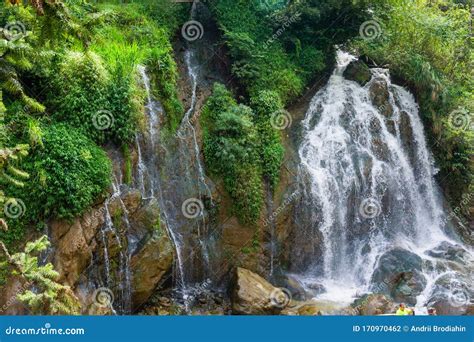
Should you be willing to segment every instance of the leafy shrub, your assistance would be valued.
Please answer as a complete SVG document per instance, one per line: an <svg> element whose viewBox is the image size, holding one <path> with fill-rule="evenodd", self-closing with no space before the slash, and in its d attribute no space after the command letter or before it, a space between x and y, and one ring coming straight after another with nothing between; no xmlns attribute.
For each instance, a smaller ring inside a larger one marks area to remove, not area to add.
<svg viewBox="0 0 474 342"><path fill-rule="evenodd" d="M258 150L258 134L252 121L253 113L249 107L242 105L238 105L223 85L215 84L213 93L205 105L201 119L201 123L204 128L204 153L206 165L210 172L223 178L225 188L233 200L233 206L236 214L243 223L253 223L258 219L263 200L262 195L261 172Z"/></svg>
<svg viewBox="0 0 474 342"><path fill-rule="evenodd" d="M260 91L256 97L251 98L251 105L255 112L254 119L260 139L259 140L259 147L258 149L262 165L263 176L266 178L270 185L274 187L277 183L279 178L280 169L284 154L284 150L281 141L280 134L271 124L271 117L283 109L283 105L277 93L273 91Z"/></svg>
<svg viewBox="0 0 474 342"><path fill-rule="evenodd" d="M174 59L172 46L170 42L181 18L181 11L182 7L178 5L170 6L167 0L159 0L116 6L108 5L104 6L113 13L112 19L104 27L100 28L94 38L92 49L104 58L110 74L115 75L121 66L122 71L120 75L130 75L134 73L138 64L147 66L148 75L151 79L156 96L161 102L168 118L169 127L173 129L177 127L183 113L183 107L178 98L177 86L178 72ZM131 89L138 87L131 82ZM137 97L136 93L132 99Z"/></svg>
<svg viewBox="0 0 474 342"><path fill-rule="evenodd" d="M110 184L111 176L111 163L104 151L79 131L63 124L54 124L43 129L43 147L37 147L24 162L25 170L30 173L31 179L23 189L11 189L14 195L25 202L26 210L23 222L36 222L49 218L72 218L81 214L97 200L98 196L104 193Z"/></svg>

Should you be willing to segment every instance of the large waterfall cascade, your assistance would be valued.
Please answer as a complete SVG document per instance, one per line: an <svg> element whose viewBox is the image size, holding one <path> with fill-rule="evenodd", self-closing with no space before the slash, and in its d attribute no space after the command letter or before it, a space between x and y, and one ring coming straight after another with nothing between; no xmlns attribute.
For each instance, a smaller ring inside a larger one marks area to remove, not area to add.
<svg viewBox="0 0 474 342"><path fill-rule="evenodd" d="M417 306L426 305L433 293L436 281L447 274L456 273L447 261L430 256L429 252L443 244L454 246L460 244L456 236L449 231L434 178L436 170L426 142L416 103L413 96L405 89L392 83L387 69L371 68L372 78L364 87L343 77L344 69L356 58L347 53L338 51L337 66L327 85L313 97L303 123L303 136L299 151L301 163L299 173L303 186L305 206L309 207L311 223L298 235L310 241L318 233L322 238L322 252L308 265L295 271L306 284L316 282L324 286L325 291L317 297L348 303L361 293L374 292L373 274L382 255L397 247L415 254L423 260L423 274L426 280L425 288L417 298ZM377 88L387 90L385 103L375 102ZM464 246L466 262L472 266L473 252Z"/></svg>

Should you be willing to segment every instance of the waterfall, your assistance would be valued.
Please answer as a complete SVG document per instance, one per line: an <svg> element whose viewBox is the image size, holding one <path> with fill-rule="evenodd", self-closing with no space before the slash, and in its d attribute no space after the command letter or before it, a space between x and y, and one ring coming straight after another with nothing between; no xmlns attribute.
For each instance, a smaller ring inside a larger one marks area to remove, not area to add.
<svg viewBox="0 0 474 342"><path fill-rule="evenodd" d="M211 191L207 183L202 163L196 130L194 126L197 121L195 116L197 97L199 67L194 55L194 51L190 48L185 53L185 61L192 91L190 104L177 131L172 137L165 140L161 138L165 114L160 102L152 97L150 81L145 68L141 65L138 69L142 79L147 97L146 111L147 131L136 135L136 146L138 158L135 186L150 198L157 198L161 212L161 220L166 226L176 250L175 287L177 294L184 302L185 307L188 312L194 299L194 288L200 288L196 285L207 281L205 272L209 269L209 259L206 214L203 201L208 200L212 203ZM189 201L189 206L185 206Z"/></svg>
<svg viewBox="0 0 474 342"><path fill-rule="evenodd" d="M161 141L160 128L160 124L164 111L160 102L153 99L151 92L150 78L148 77L145 66L139 65L138 68L146 94L147 101L145 107L146 118L148 122L146 135L138 133L136 135L136 145L138 157L136 187L141 190L142 196L149 199L154 198L158 200L161 211L161 219L165 223L176 250L177 268L176 272L178 287L183 286L184 271L182 249L182 238L175 227L176 223L170 216L168 203L164 198L160 162L158 155L157 146L165 149L164 143ZM161 162L166 162L162 159ZM155 194L158 194L157 199Z"/></svg>
<svg viewBox="0 0 474 342"><path fill-rule="evenodd" d="M131 248L128 233L131 227L128 216L128 212L121 198L122 178L120 174L118 178L116 175L112 186L113 194L104 202L104 224L101 228L100 236L103 247L105 274L105 287L110 288L114 283L118 285L117 298L114 302L114 306L118 309L113 311L122 314L127 314L131 313L131 304L132 289L130 263ZM110 210L111 203L116 200L119 201L122 212L121 218L122 222L125 226L125 232L121 233L114 223ZM109 243L116 243L119 248L119 260L117 274L117 278L113 280L110 260ZM125 240L122 242L122 235ZM114 242L109 241L110 237Z"/></svg>
<svg viewBox="0 0 474 342"><path fill-rule="evenodd" d="M432 250L443 244L455 246L460 244L446 226L446 220L434 179L436 170L424 136L423 128L414 97L405 89L392 83L387 69L376 68L371 70L373 78L364 86L344 78L343 72L354 57L339 50L337 58L337 66L327 85L315 94L304 119L302 138L298 153L300 158L299 177L304 196L300 216L302 220L296 233L297 245L310 244L312 252L301 261L301 252L295 252L292 269L309 286L316 283L322 285L326 291L317 297L348 303L360 294L374 291L373 275L383 254L397 247L415 254L421 258L423 266L422 272L427 282L423 291L418 297L418 305L425 305L432 294L434 284L428 280L437 279L450 270L448 262L428 256ZM463 247L472 262L472 252Z"/></svg>

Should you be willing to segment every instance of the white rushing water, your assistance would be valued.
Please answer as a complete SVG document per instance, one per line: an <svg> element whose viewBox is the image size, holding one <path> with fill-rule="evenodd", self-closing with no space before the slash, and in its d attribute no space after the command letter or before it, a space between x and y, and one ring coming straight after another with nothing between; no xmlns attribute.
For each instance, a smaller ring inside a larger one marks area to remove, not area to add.
<svg viewBox="0 0 474 342"><path fill-rule="evenodd" d="M112 281L110 255L108 248L110 241L108 241L109 238L116 241L111 244L117 244L119 251L119 256L117 274L118 297L114 304L118 310L113 313L127 314L131 314L131 302L132 288L131 281L130 258L131 249L130 248L130 241L128 241L128 233L131 229L127 210L121 198L122 177L115 175L115 179L112 185L112 195L104 202L104 224L101 228L101 242L103 245L103 252L105 272L105 285L108 289L113 285ZM110 211L110 206L113 201L119 201L122 212L121 218L121 224L123 224L125 229L124 239L126 239L126 246L121 239L121 235L112 218Z"/></svg>
<svg viewBox="0 0 474 342"><path fill-rule="evenodd" d="M323 247L319 258L315 258L303 273L305 279L315 279L327 289L319 297L349 304L359 294L372 291L371 279L380 257L389 250L398 247L412 252L423 259L423 273L427 281L425 289L418 297L417 305L422 306L429 300L436 280L447 272L445 264L428 256L427 252L443 243L454 245L459 244L445 229L446 221L434 180L435 168L425 140L423 129L414 97L404 88L392 84L387 69L372 69L372 80L364 86L344 78L343 73L349 63L356 58L339 50L337 58L337 66L327 85L314 96L303 122L303 138L299 149L300 165L300 177L304 185L305 197L311 212L311 226L305 234L315 235L313 228L321 235ZM386 103L375 105L374 95L378 86L380 92L386 89Z"/></svg>
<svg viewBox="0 0 474 342"><path fill-rule="evenodd" d="M166 226L176 250L175 289L182 299L188 312L194 298L194 292L195 284L199 284L206 279L199 268L209 270L209 255L207 243L207 228L205 220L205 209L202 200L207 197L212 202L211 192L206 182L204 170L201 159L200 150L194 125L197 121L194 116L196 108L199 68L192 49L188 49L185 54L185 61L192 90L190 107L186 112L176 133L172 138L165 141L161 138L165 113L159 102L152 97L150 81L145 68L140 65L139 70L147 96L146 112L147 132L136 135L136 146L138 159L135 185L141 192L145 199L157 199L161 210L161 219ZM182 204L191 199L193 203L200 203L196 216L191 219L184 214ZM204 262L204 267L197 267L199 262Z"/></svg>
<svg viewBox="0 0 474 342"><path fill-rule="evenodd" d="M175 273L178 287L184 287L184 281L183 240L181 235L176 230L176 224L169 212L169 206L164 197L160 169L160 161L157 157L157 147L165 148L161 142L160 127L161 118L159 117L164 113L163 108L160 102L153 99L151 92L151 84L145 67L140 65L138 68L147 97L147 102L145 106L147 125L147 131L145 136L140 134L136 134L136 142L138 159L137 164L137 182L136 186L140 189L144 199L156 199L160 205L162 219L166 225L170 236L175 247L177 268Z"/></svg>

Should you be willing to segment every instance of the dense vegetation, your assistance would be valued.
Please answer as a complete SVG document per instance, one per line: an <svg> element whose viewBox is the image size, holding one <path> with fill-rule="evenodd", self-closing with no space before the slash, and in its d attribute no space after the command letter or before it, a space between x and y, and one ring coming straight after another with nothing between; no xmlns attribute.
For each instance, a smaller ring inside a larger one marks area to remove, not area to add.
<svg viewBox="0 0 474 342"><path fill-rule="evenodd" d="M420 105L422 117L429 128L428 136L440 170L439 180L455 207L459 206L462 198L471 193L474 185L472 160L474 137L472 122L474 110L474 71L473 26L468 1L420 1L387 0L373 3L374 19L380 26L378 37L374 39L355 39L353 46L372 59L379 65L388 65L391 71L412 89ZM468 205L463 208L465 215L469 216Z"/></svg>
<svg viewBox="0 0 474 342"><path fill-rule="evenodd" d="M79 0L61 2L34 2L31 6L8 2L1 10L0 17L5 26L1 33L1 66L2 98L1 103L2 124L0 148L11 147L8 151L23 150L29 145L29 157L24 152L22 170L16 166L20 160L12 153L4 158L9 160L1 178L3 203L11 199L22 210L21 215L14 218L3 217L2 221L10 221L9 230L0 234L3 241L11 244L23 237L27 226L35 226L41 229L50 218L73 218L86 210L106 192L110 183L111 164L101 147L113 143L127 149L141 123L143 100L142 82L136 68L140 63L151 71L156 85L157 95L167 112L170 130L178 125L182 112L182 106L176 95L177 70L170 41L179 24L179 6L170 6L164 1L128 5L126 9L121 6L110 4L95 6ZM29 182L20 181L28 176Z"/></svg>
<svg viewBox="0 0 474 342"><path fill-rule="evenodd" d="M244 223L254 223L258 218L263 199L261 176L261 167L259 155L258 133L252 120L254 115L250 108L242 104L238 105L228 90L222 85L215 83L212 96L208 100L203 110L201 122L204 127L204 156L210 172L222 176L224 181L224 186L234 201L235 212Z"/></svg>
<svg viewBox="0 0 474 342"><path fill-rule="evenodd" d="M2 1L0 15L0 206L15 208L13 214L0 209L0 246L12 261L22 258L32 265L32 274L22 270L22 265L12 264L26 279L33 278L44 294L40 299L32 292L25 292L21 299L39 312L45 302L57 302L62 307L51 307L48 312L61 313L76 312L75 303L68 290L56 283L57 275L48 264L40 269L35 256L49 245L44 238L27 245L24 252L12 253L24 248L23 238L44 227L51 219L73 219L104 198L110 185L112 165L107 155L108 148L122 151L126 160L124 180L130 184L134 136L143 126L144 90L137 66L145 66L152 81L154 96L160 100L166 114L167 130L174 133L184 113L178 94L178 67L173 47L189 9L189 3L171 4L168 0L110 1L63 0L59 1ZM274 123L286 115L285 108L300 97L311 84L324 77L333 68L335 45L354 50L378 65L388 66L399 81L411 88L418 101L440 172L439 179L453 206L459 206L462 197L473 185L473 146L472 115L474 108L474 68L472 19L467 1L387 0L376 1L362 0L209 0L204 2L210 10L211 20L218 28L217 36L228 55L233 81L227 86L216 83L202 111L200 123L203 134L203 151L207 172L222 181L232 200L235 213L244 224L253 224L259 219L266 189L276 190L284 153L281 137L282 130L289 128ZM361 23L374 21L377 35L369 39L360 34ZM4 260L0 265L0 282L7 266Z"/></svg>

